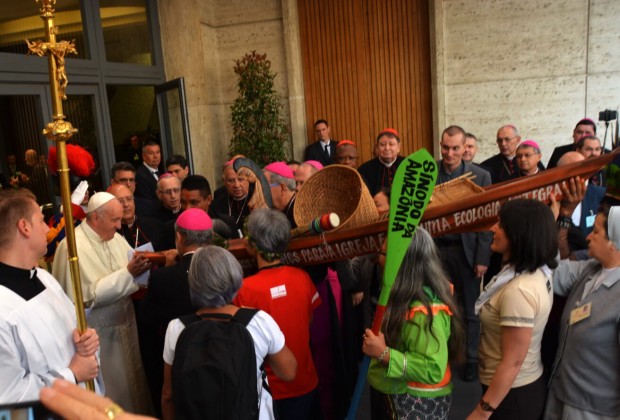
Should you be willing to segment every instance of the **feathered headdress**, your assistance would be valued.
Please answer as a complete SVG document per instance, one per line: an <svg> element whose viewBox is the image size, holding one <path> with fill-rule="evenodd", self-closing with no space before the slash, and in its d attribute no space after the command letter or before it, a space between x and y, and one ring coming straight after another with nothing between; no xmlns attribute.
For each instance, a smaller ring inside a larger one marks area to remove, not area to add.
<svg viewBox="0 0 620 420"><path fill-rule="evenodd" d="M66 144L68 164L71 173L74 175L85 178L91 175L95 168L94 159L90 153L80 146L72 144ZM57 151L55 146L52 146L49 150L48 161L47 159L48 168L53 175L56 175L58 166L57 159Z"/></svg>

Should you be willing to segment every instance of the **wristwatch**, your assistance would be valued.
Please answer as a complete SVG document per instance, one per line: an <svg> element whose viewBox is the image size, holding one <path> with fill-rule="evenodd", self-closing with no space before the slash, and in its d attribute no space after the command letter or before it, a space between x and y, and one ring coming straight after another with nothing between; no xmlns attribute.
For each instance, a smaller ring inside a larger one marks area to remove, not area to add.
<svg viewBox="0 0 620 420"><path fill-rule="evenodd" d="M572 218L565 216L558 216L557 221L556 219L556 224L558 228L570 229L573 225Z"/></svg>
<svg viewBox="0 0 620 420"><path fill-rule="evenodd" d="M492 412L494 412L496 409L497 408L493 407L487 402L482 399L481 399L479 403L480 406L483 411Z"/></svg>

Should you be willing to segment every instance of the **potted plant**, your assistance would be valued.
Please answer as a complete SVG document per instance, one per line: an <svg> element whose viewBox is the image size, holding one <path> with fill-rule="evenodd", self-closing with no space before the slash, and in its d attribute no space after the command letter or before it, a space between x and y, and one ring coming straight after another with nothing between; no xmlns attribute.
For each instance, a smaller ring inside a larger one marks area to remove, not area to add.
<svg viewBox="0 0 620 420"><path fill-rule="evenodd" d="M266 58L266 54L258 54L254 50L235 62L234 71L238 78L237 84L239 96L231 107L231 112L233 135L229 148L229 158L240 154L254 161L261 167L275 161L282 161L286 159L285 147L289 137L289 129L280 114L282 106L279 98L274 88L274 81L276 74L271 71L271 62Z"/></svg>

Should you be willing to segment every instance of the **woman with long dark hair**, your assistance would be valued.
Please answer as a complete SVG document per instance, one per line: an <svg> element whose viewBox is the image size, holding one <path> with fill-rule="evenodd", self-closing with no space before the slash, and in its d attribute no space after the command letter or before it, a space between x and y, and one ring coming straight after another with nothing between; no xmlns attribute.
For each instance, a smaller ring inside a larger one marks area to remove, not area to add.
<svg viewBox="0 0 620 420"><path fill-rule="evenodd" d="M362 351L373 359L369 369L368 378L371 388L372 419L417 419L421 418L448 419L450 410L452 387L449 361L459 361L464 341L464 332L461 322L458 308L452 295L452 287L441 265L434 242L426 230L418 227L408 248L391 290L380 333L376 336L370 329L366 329Z"/></svg>
<svg viewBox="0 0 620 420"><path fill-rule="evenodd" d="M551 269L555 268L558 245L556 224L552 212L547 205L533 200L518 199L505 202L499 213L499 220L492 229L494 235L491 247L492 251L502 254L502 268L486 287L476 302L475 309L480 318L482 327L479 351L479 373L483 391L482 399L467 419L537 419L543 412L545 396L545 386L540 348L543 333L552 304L553 294L551 283L552 275Z"/></svg>

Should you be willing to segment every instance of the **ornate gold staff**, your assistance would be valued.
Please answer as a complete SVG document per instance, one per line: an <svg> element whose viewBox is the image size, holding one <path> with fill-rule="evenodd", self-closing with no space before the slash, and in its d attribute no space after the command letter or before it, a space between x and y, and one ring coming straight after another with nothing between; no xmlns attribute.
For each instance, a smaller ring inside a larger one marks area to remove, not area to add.
<svg viewBox="0 0 620 420"><path fill-rule="evenodd" d="M43 134L57 145L58 172L65 220L65 230L67 242L69 264L74 295L78 330L81 334L86 330L87 326L82 294L73 220L71 208L71 197L68 162L66 148L66 142L78 131L72 127L71 123L65 120L62 107L62 100L66 98L65 92L68 81L65 69L65 54L77 54L74 41L56 41L56 36L58 29L54 24L54 16L56 0L34 0L40 8L41 16L44 22L46 37L46 42L38 41L30 42L26 40L29 49L29 53L41 56L47 55L52 97L53 119L43 130ZM86 383L87 388L94 391L94 381L89 379Z"/></svg>

